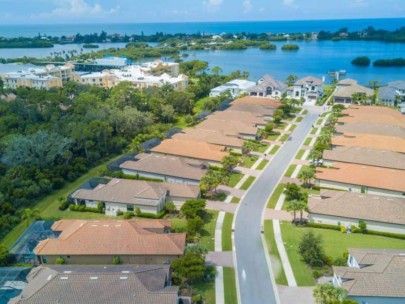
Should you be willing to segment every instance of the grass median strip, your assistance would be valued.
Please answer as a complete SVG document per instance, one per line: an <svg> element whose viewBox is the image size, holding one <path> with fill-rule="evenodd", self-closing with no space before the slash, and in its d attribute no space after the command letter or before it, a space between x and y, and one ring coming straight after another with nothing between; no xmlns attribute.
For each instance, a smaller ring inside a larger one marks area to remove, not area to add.
<svg viewBox="0 0 405 304"><path fill-rule="evenodd" d="M247 190L251 185L254 182L255 178L256 177L250 176L249 176L243 184L240 189L243 190Z"/></svg>
<svg viewBox="0 0 405 304"><path fill-rule="evenodd" d="M266 220L264 223L264 229L265 237L269 251L269 254L271 259L273 272L274 272L275 279L277 284L286 285L288 285L287 279L282 265L281 260L276 244L274 236L273 223L271 220Z"/></svg>
<svg viewBox="0 0 405 304"><path fill-rule="evenodd" d="M292 124L289 129L290 132L291 130L291 132L295 130L297 126L298 125Z"/></svg>
<svg viewBox="0 0 405 304"><path fill-rule="evenodd" d="M224 290L225 296L224 294L225 299L225 303L237 303L237 292L236 287L235 272L234 268L228 267L224 267L223 270Z"/></svg>
<svg viewBox="0 0 405 304"><path fill-rule="evenodd" d="M232 251L232 224L234 215L230 213L226 213L224 218L222 232L222 251Z"/></svg>
<svg viewBox="0 0 405 304"><path fill-rule="evenodd" d="M239 203L240 201L240 199L236 197L232 197L231 202L232 203Z"/></svg>
<svg viewBox="0 0 405 304"><path fill-rule="evenodd" d="M229 180L228 186L233 187L235 187L237 183L241 180L244 175L241 173L232 173Z"/></svg>
<svg viewBox="0 0 405 304"><path fill-rule="evenodd" d="M313 139L309 137L307 138L306 139L304 143L305 146L309 146L312 140Z"/></svg>
<svg viewBox="0 0 405 304"><path fill-rule="evenodd" d="M279 141L284 142L288 140L289 136L289 134L285 134L283 135L282 135L280 139L279 140Z"/></svg>
<svg viewBox="0 0 405 304"><path fill-rule="evenodd" d="M296 120L296 122L301 122L303 119L303 117L298 117Z"/></svg>
<svg viewBox="0 0 405 304"><path fill-rule="evenodd" d="M297 166L298 165L293 164L291 165L290 165L285 174L286 177L291 177L293 173Z"/></svg>
<svg viewBox="0 0 405 304"><path fill-rule="evenodd" d="M273 147L269 154L273 155L277 153L280 148L281 147L277 145Z"/></svg>
<svg viewBox="0 0 405 304"><path fill-rule="evenodd" d="M305 152L305 150L304 149L300 149L295 158L297 159L301 159L303 156Z"/></svg>
<svg viewBox="0 0 405 304"><path fill-rule="evenodd" d="M267 208L271 208L274 209L280 196L283 192L285 185L286 184L281 183L279 184L278 184L271 196L268 202L267 207Z"/></svg>
<svg viewBox="0 0 405 304"><path fill-rule="evenodd" d="M259 170L263 170L265 167L269 162L267 159L265 159L261 161L259 165L258 165L256 169Z"/></svg>

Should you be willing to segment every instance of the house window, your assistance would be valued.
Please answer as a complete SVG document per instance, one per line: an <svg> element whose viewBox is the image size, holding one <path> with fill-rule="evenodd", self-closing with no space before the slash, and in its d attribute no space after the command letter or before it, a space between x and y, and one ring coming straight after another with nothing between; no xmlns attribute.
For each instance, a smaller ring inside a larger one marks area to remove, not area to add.
<svg viewBox="0 0 405 304"><path fill-rule="evenodd" d="M127 205L127 211L132 211L133 213L134 209L134 205Z"/></svg>

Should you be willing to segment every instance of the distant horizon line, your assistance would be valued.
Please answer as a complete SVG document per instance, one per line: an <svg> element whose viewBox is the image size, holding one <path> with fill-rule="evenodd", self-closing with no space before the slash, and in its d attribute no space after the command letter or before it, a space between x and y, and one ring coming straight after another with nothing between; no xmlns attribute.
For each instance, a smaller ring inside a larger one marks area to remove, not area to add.
<svg viewBox="0 0 405 304"><path fill-rule="evenodd" d="M76 22L58 23L0 23L0 26L15 26L52 25L113 25L136 24L180 24L203 23L244 23L267 22L291 22L314 21L332 21L355 20L369 20L392 19L405 19L405 17L370 17L368 18L339 18L327 19L329 18L321 19L300 19L290 20L286 19L282 20L240 20L218 21L172 21L140 22L113 22L107 23L98 22L75 23Z"/></svg>

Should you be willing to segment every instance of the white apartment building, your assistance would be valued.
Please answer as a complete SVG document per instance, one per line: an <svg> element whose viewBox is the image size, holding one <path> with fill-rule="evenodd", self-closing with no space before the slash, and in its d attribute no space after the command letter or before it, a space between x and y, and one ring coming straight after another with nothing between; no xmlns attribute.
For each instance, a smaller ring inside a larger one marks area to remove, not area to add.
<svg viewBox="0 0 405 304"><path fill-rule="evenodd" d="M61 87L63 86L61 78L49 75L41 76L36 75L29 71L19 71L15 72L11 72L3 75L2 78L4 82L4 88L16 89L19 87L23 87L48 90L55 87Z"/></svg>

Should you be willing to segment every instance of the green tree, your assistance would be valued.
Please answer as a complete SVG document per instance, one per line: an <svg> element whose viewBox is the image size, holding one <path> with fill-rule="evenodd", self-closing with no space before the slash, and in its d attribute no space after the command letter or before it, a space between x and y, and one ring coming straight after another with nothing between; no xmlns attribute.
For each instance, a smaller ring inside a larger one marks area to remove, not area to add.
<svg viewBox="0 0 405 304"><path fill-rule="evenodd" d="M293 74L291 76L290 74L287 78L287 84L288 86L292 86L296 81L298 78L298 76Z"/></svg>
<svg viewBox="0 0 405 304"><path fill-rule="evenodd" d="M188 244L185 249L185 253L191 253L204 255L209 252L208 251L208 250L205 246L198 243L196 244Z"/></svg>
<svg viewBox="0 0 405 304"><path fill-rule="evenodd" d="M38 209L33 209L27 208L21 211L21 221L22 219L25 223L25 226L28 227L31 223L31 222L40 218L40 213Z"/></svg>
<svg viewBox="0 0 405 304"><path fill-rule="evenodd" d="M231 155L227 155L226 157L225 155L221 161L222 167L226 174L230 174L233 170L238 164L239 160L237 156Z"/></svg>
<svg viewBox="0 0 405 304"><path fill-rule="evenodd" d="M218 66L214 66L211 70L211 71L213 74L218 76L218 75L223 73L223 70Z"/></svg>
<svg viewBox="0 0 405 304"><path fill-rule="evenodd" d="M187 219L187 231L188 235L193 236L195 236L201 230L204 225L204 223L202 219L198 216L195 216L195 217Z"/></svg>
<svg viewBox="0 0 405 304"><path fill-rule="evenodd" d="M346 290L340 287L336 287L333 285L329 283L321 283L323 284L319 284L314 288L313 293L313 295L317 304L330 304L341 303L344 301L347 294Z"/></svg>
<svg viewBox="0 0 405 304"><path fill-rule="evenodd" d="M273 122L268 122L265 127L265 131L269 134L271 134L273 131L275 127L275 123Z"/></svg>
<svg viewBox="0 0 405 304"><path fill-rule="evenodd" d="M6 246L0 245L0 266L7 266L10 261L10 255Z"/></svg>
<svg viewBox="0 0 405 304"><path fill-rule="evenodd" d="M322 244L322 238L320 234L316 236L311 230L303 235L300 241L299 246L299 252L305 262L311 266L322 266L324 257L324 250Z"/></svg>
<svg viewBox="0 0 405 304"><path fill-rule="evenodd" d="M194 253L187 253L178 259L172 262L171 267L173 271L173 277L184 278L191 282L199 281L204 277L205 269L205 259L202 254Z"/></svg>
<svg viewBox="0 0 405 304"><path fill-rule="evenodd" d="M255 144L251 141L246 141L243 143L242 150L242 154L246 155L250 155L250 154L255 148Z"/></svg>
<svg viewBox="0 0 405 304"><path fill-rule="evenodd" d="M199 185L202 192L208 192L216 189L221 183L225 183L226 178L225 177L223 173L223 172L216 170L208 170L206 174L201 178Z"/></svg>
<svg viewBox="0 0 405 304"><path fill-rule="evenodd" d="M183 215L188 219L194 218L198 216L201 218L203 218L205 214L206 199L194 199L192 200L188 200L182 205L181 209L180 209Z"/></svg>
<svg viewBox="0 0 405 304"><path fill-rule="evenodd" d="M309 166L304 166L298 175L298 178L304 185L309 186L311 181L315 176L316 172L314 168Z"/></svg>
<svg viewBox="0 0 405 304"><path fill-rule="evenodd" d="M290 201L297 200L307 201L308 196L306 192L298 185L294 183L287 183L283 191L286 196L286 201Z"/></svg>
<svg viewBox="0 0 405 304"><path fill-rule="evenodd" d="M288 200L290 201L286 201L286 209L287 211L292 213L293 215L293 221L295 224L296 220L296 214L298 210L299 212L299 201L297 200Z"/></svg>

